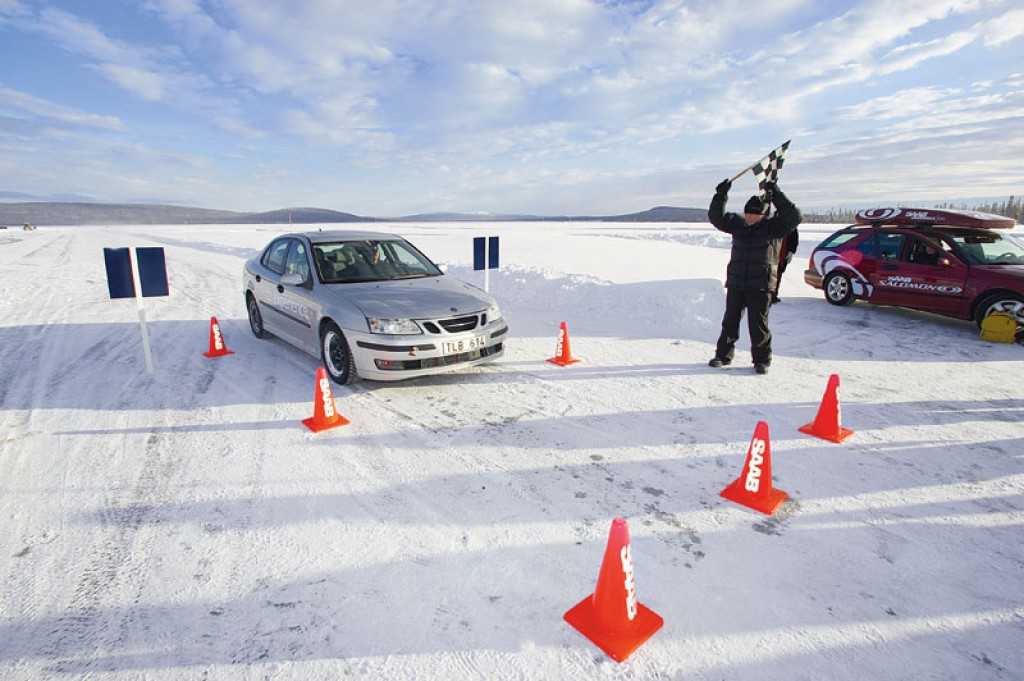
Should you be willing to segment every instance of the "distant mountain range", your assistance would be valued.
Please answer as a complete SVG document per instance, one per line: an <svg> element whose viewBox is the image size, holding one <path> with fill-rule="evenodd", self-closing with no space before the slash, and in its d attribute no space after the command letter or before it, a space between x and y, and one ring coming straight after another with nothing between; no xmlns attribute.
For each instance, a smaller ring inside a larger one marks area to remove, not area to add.
<svg viewBox="0 0 1024 681"><path fill-rule="evenodd" d="M45 202L0 203L0 224L67 225L167 224L268 224L293 223L297 224L363 222L374 222L374 219L331 210L315 208L295 208L256 213L250 213L156 204L124 204Z"/></svg>
<svg viewBox="0 0 1024 681"><path fill-rule="evenodd" d="M186 224L314 224L396 222L598 221L631 222L708 222L706 209L659 206L642 212L608 216L549 216L504 214L439 212L388 218L377 218L313 207L287 208L264 212L252 213L158 204L115 204L83 202L37 201L31 202L0 202L0 224L17 225L28 223L37 225ZM0 192L0 197L10 197L14 192Z"/></svg>

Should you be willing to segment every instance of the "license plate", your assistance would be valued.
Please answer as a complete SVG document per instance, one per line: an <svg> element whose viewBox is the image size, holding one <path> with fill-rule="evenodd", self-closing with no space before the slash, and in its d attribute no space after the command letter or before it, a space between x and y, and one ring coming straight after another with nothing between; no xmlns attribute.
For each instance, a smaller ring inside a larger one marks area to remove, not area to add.
<svg viewBox="0 0 1024 681"><path fill-rule="evenodd" d="M441 347L442 353L447 356L448 355L460 354L484 348L487 340L486 336L478 336L472 338L451 342L442 342Z"/></svg>

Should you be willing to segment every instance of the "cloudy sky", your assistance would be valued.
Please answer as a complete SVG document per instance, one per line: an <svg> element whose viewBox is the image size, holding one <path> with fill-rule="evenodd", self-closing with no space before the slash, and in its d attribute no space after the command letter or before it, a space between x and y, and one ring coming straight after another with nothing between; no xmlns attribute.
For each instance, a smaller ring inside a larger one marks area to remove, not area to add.
<svg viewBox="0 0 1024 681"><path fill-rule="evenodd" d="M716 181L750 163L786 139L794 139L781 184L806 207L1024 194L1024 6L1017 0L903 0L858 2L713 0L708 1L594 0L89 0L70 1L0 0L0 190L41 196L80 195L107 201L157 201L235 209L314 205L378 217L441 210L560 214L632 212L656 205L706 205ZM748 174L735 193L746 195L755 189Z"/></svg>

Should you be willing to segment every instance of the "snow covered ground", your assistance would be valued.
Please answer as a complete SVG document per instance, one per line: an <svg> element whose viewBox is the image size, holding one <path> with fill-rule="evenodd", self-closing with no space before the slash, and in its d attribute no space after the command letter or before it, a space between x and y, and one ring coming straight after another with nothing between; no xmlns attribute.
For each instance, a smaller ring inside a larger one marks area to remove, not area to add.
<svg viewBox="0 0 1024 681"><path fill-rule="evenodd" d="M491 279L514 333L503 361L491 366L402 384L362 384L336 391L338 406L354 425L312 436L298 422L310 414L315 360L276 340L258 341L248 331L240 288L241 263L286 226L161 226L49 228L0 236L0 679L340 679L884 679L1022 679L1024 666L1024 348L982 343L973 325L914 312L870 307L834 308L801 281L809 251L832 227L808 225L772 316L776 354L770 375L754 376L747 362L745 330L733 368L708 369L722 311L728 241L705 225L388 224L451 268L451 276L482 281L469 267L472 235L501 234L505 268ZM560 618L594 587L610 521L618 514L630 519L639 599L664 617L666 625L625 664L614 664ZM157 374L146 376L133 302L107 300L101 247L165 245L173 296L148 303ZM726 502L717 492L737 476L755 423L763 418L772 426L775 481L795 499L771 519ZM857 435L842 446L807 438L796 429L812 419L831 372L843 376L844 421ZM586 361L566 370L547 364L561 320L570 322L574 352ZM203 359L210 315L218 315L233 357Z"/></svg>

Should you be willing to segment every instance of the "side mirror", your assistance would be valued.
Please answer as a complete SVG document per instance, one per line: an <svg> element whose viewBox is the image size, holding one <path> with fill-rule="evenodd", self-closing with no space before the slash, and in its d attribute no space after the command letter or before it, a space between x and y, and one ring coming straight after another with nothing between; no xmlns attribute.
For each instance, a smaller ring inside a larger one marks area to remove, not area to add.
<svg viewBox="0 0 1024 681"><path fill-rule="evenodd" d="M290 273L282 276L279 282L283 285L292 286L302 286L304 283L304 279L300 274L294 273Z"/></svg>

